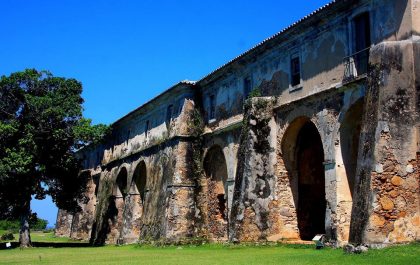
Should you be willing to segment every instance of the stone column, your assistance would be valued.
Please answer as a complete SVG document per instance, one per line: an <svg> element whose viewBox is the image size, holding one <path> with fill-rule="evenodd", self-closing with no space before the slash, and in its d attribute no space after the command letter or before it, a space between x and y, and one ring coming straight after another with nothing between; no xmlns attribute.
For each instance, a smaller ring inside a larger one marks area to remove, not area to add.
<svg viewBox="0 0 420 265"><path fill-rule="evenodd" d="M65 210L59 209L58 211L56 224L55 231L55 236L62 237L70 237L71 231L72 226L73 216L72 214Z"/></svg>
<svg viewBox="0 0 420 265"><path fill-rule="evenodd" d="M411 40L398 41L382 43L372 48L370 55L370 68L363 126L361 136L358 160L359 164L356 175L356 189L354 198L350 238L351 243L359 244L364 243L375 244L398 243L413 241L419 239L420 235L419 167L417 153L417 139L419 119L418 105L419 87L419 43Z"/></svg>
<svg viewBox="0 0 420 265"><path fill-rule="evenodd" d="M250 241L267 240L273 235L279 234L280 227L278 215L279 215L279 203L278 199L275 195L276 179L275 173L276 155L276 127L272 111L272 98L253 98L246 103L244 118L244 126L242 130L241 140L238 157L238 166L231 213L231 221L229 227L229 239L232 241Z"/></svg>
<svg viewBox="0 0 420 265"><path fill-rule="evenodd" d="M178 241L187 239L196 235L195 228L195 212L196 208L195 199L195 194L197 186L197 175L200 172L194 172L198 169L194 166L196 155L201 150L196 150L197 146L195 143L201 133L203 124L200 112L196 108L195 104L192 100L186 99L181 113L175 125L174 137L177 138L176 145L172 151L174 163L173 173L171 181L167 186L168 202L168 207L166 213L166 238L170 241Z"/></svg>
<svg viewBox="0 0 420 265"><path fill-rule="evenodd" d="M126 200L124 212L124 218L122 231L123 243L128 244L137 242L139 240L141 223L141 219L143 212L143 204L139 193L131 193L127 196Z"/></svg>
<svg viewBox="0 0 420 265"><path fill-rule="evenodd" d="M85 175L89 179L87 184L87 188L85 194L87 201L79 202L80 208L81 206L81 211L74 214L73 223L71 233L71 238L77 240L89 240L90 238L92 227L94 221L95 215L95 209L97 202L97 198L95 192L97 190L97 186L99 181L99 174L95 176L91 176L89 172ZM96 181L94 179L95 177L98 178Z"/></svg>

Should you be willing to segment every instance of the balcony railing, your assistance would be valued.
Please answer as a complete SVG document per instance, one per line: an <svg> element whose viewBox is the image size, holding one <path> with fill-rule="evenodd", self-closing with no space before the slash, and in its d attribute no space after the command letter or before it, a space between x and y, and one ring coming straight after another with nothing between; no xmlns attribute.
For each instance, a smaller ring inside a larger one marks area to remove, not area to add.
<svg viewBox="0 0 420 265"><path fill-rule="evenodd" d="M345 71L344 73L343 82L349 82L362 75L366 74L368 70L369 54L370 48L366 48L353 54L349 56L344 58Z"/></svg>

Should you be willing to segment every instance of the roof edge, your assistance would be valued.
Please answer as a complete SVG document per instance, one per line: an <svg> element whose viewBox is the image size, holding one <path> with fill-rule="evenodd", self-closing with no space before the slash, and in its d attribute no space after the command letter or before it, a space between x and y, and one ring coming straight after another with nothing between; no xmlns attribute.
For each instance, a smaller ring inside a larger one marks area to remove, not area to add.
<svg viewBox="0 0 420 265"><path fill-rule="evenodd" d="M128 113L114 122L109 125L112 127L116 125L127 118L133 115L133 114L149 105L158 100L165 95L176 89L178 87L184 85L193 87L196 83L196 81L187 80L183 80L173 85L148 101Z"/></svg>
<svg viewBox="0 0 420 265"><path fill-rule="evenodd" d="M287 32L293 29L309 19L314 17L314 16L319 14L320 12L328 10L337 4L345 1L341 0L333 0L328 3L320 7L309 14L300 19L286 27L280 31L269 37L265 39L251 48L222 65L211 72L196 82L198 84L203 83L209 79L214 75L222 71L232 65L236 62L250 54L255 51L259 48L273 40L281 36Z"/></svg>

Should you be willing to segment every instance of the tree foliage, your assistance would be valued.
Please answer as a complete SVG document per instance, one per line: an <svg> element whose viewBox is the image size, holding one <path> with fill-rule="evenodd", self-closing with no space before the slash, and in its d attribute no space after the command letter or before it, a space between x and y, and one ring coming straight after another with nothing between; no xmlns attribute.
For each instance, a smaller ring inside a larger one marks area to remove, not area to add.
<svg viewBox="0 0 420 265"><path fill-rule="evenodd" d="M80 163L74 154L76 150L91 143L99 141L107 131L107 126L103 125L91 126L91 120L83 118L82 114L83 110L82 85L79 81L70 78L54 77L50 72L28 69L22 72L14 73L7 77L3 75L0 80L0 219L15 217L28 210L28 204L33 194L38 199L43 199L46 195L50 195L57 206L63 209L74 210L78 207L77 201L82 199L86 179L78 175Z"/></svg>
<svg viewBox="0 0 420 265"><path fill-rule="evenodd" d="M45 230L48 224L48 221L44 219L38 218L37 214L35 213L31 213L29 219L29 223L32 230ZM16 233L18 232L20 228L20 224L19 220L0 220L0 230L6 230L14 232L12 233Z"/></svg>

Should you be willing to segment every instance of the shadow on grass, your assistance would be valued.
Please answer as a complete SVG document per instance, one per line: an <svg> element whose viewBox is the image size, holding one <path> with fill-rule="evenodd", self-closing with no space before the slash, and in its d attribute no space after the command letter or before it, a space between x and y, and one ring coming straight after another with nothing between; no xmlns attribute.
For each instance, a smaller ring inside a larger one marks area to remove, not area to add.
<svg viewBox="0 0 420 265"><path fill-rule="evenodd" d="M93 246L91 244L83 242L32 242L32 246L34 247L53 248L74 248L89 247ZM1 242L3 243L0 243L0 250L10 249L19 248L19 243L17 242L11 242L11 246L7 247L5 242Z"/></svg>

